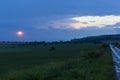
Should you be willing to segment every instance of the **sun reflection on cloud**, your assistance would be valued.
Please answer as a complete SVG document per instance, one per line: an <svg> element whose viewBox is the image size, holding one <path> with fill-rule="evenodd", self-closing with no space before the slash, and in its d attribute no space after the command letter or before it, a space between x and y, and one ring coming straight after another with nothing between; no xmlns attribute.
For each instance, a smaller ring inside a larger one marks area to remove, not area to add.
<svg viewBox="0 0 120 80"><path fill-rule="evenodd" d="M92 27L102 28L108 26L113 26L119 23L120 23L120 15L107 15L103 16L79 16L66 19L56 20L57 21L52 21L52 24L50 25L52 28L59 29L78 29Z"/></svg>

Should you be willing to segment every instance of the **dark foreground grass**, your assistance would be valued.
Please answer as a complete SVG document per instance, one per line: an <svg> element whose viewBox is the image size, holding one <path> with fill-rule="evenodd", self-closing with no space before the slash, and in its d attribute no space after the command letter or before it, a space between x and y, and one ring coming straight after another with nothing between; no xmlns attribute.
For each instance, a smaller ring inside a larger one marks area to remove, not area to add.
<svg viewBox="0 0 120 80"><path fill-rule="evenodd" d="M0 80L115 80L115 74L111 53L108 46L103 44L94 44L90 43L80 44L67 43L65 44L52 44L32 46L32 45L17 46L1 47L0 50Z"/></svg>

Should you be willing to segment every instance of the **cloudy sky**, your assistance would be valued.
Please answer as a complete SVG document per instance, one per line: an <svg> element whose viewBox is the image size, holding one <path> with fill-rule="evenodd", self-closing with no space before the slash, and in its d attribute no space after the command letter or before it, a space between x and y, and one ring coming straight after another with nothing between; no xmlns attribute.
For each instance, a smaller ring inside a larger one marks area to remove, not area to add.
<svg viewBox="0 0 120 80"><path fill-rule="evenodd" d="M72 0L0 0L0 41L36 41L34 40L41 41L50 41L69 40L75 38L79 38L83 37L100 35L115 34L119 34L120 32L120 4L119 6L120 0ZM18 31L22 31L24 35L20 36L17 33Z"/></svg>

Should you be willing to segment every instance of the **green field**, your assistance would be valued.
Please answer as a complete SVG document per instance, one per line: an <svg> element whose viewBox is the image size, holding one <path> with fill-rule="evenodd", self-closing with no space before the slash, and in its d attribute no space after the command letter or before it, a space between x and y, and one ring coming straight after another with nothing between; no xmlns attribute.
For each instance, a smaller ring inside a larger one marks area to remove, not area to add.
<svg viewBox="0 0 120 80"><path fill-rule="evenodd" d="M4 46L0 46L0 80L115 80L115 73L112 58L110 50L108 46L109 45L102 44L84 43L80 44L82 43L60 43L56 44L49 44L43 45L45 44L33 45L27 45L29 44L24 45L20 45Z"/></svg>

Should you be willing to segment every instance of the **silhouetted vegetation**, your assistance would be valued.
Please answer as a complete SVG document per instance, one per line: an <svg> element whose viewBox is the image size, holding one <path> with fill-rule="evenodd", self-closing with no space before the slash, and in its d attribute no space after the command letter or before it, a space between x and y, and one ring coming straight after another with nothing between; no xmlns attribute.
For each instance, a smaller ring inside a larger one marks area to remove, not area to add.
<svg viewBox="0 0 120 80"><path fill-rule="evenodd" d="M52 51L56 49L53 45L52 48L51 46L49 50Z"/></svg>
<svg viewBox="0 0 120 80"><path fill-rule="evenodd" d="M120 34L115 34L117 35L109 35L95 36L83 38L70 40L72 41L70 42L79 43L96 43L94 44L99 43L113 43L120 42Z"/></svg>
<svg viewBox="0 0 120 80"><path fill-rule="evenodd" d="M88 60L91 61L92 60L93 61L100 58L103 54L103 52L96 52L93 51L89 52L85 55L83 57Z"/></svg>
<svg viewBox="0 0 120 80"><path fill-rule="evenodd" d="M109 44L104 44L103 43L102 48L108 48L109 46Z"/></svg>

